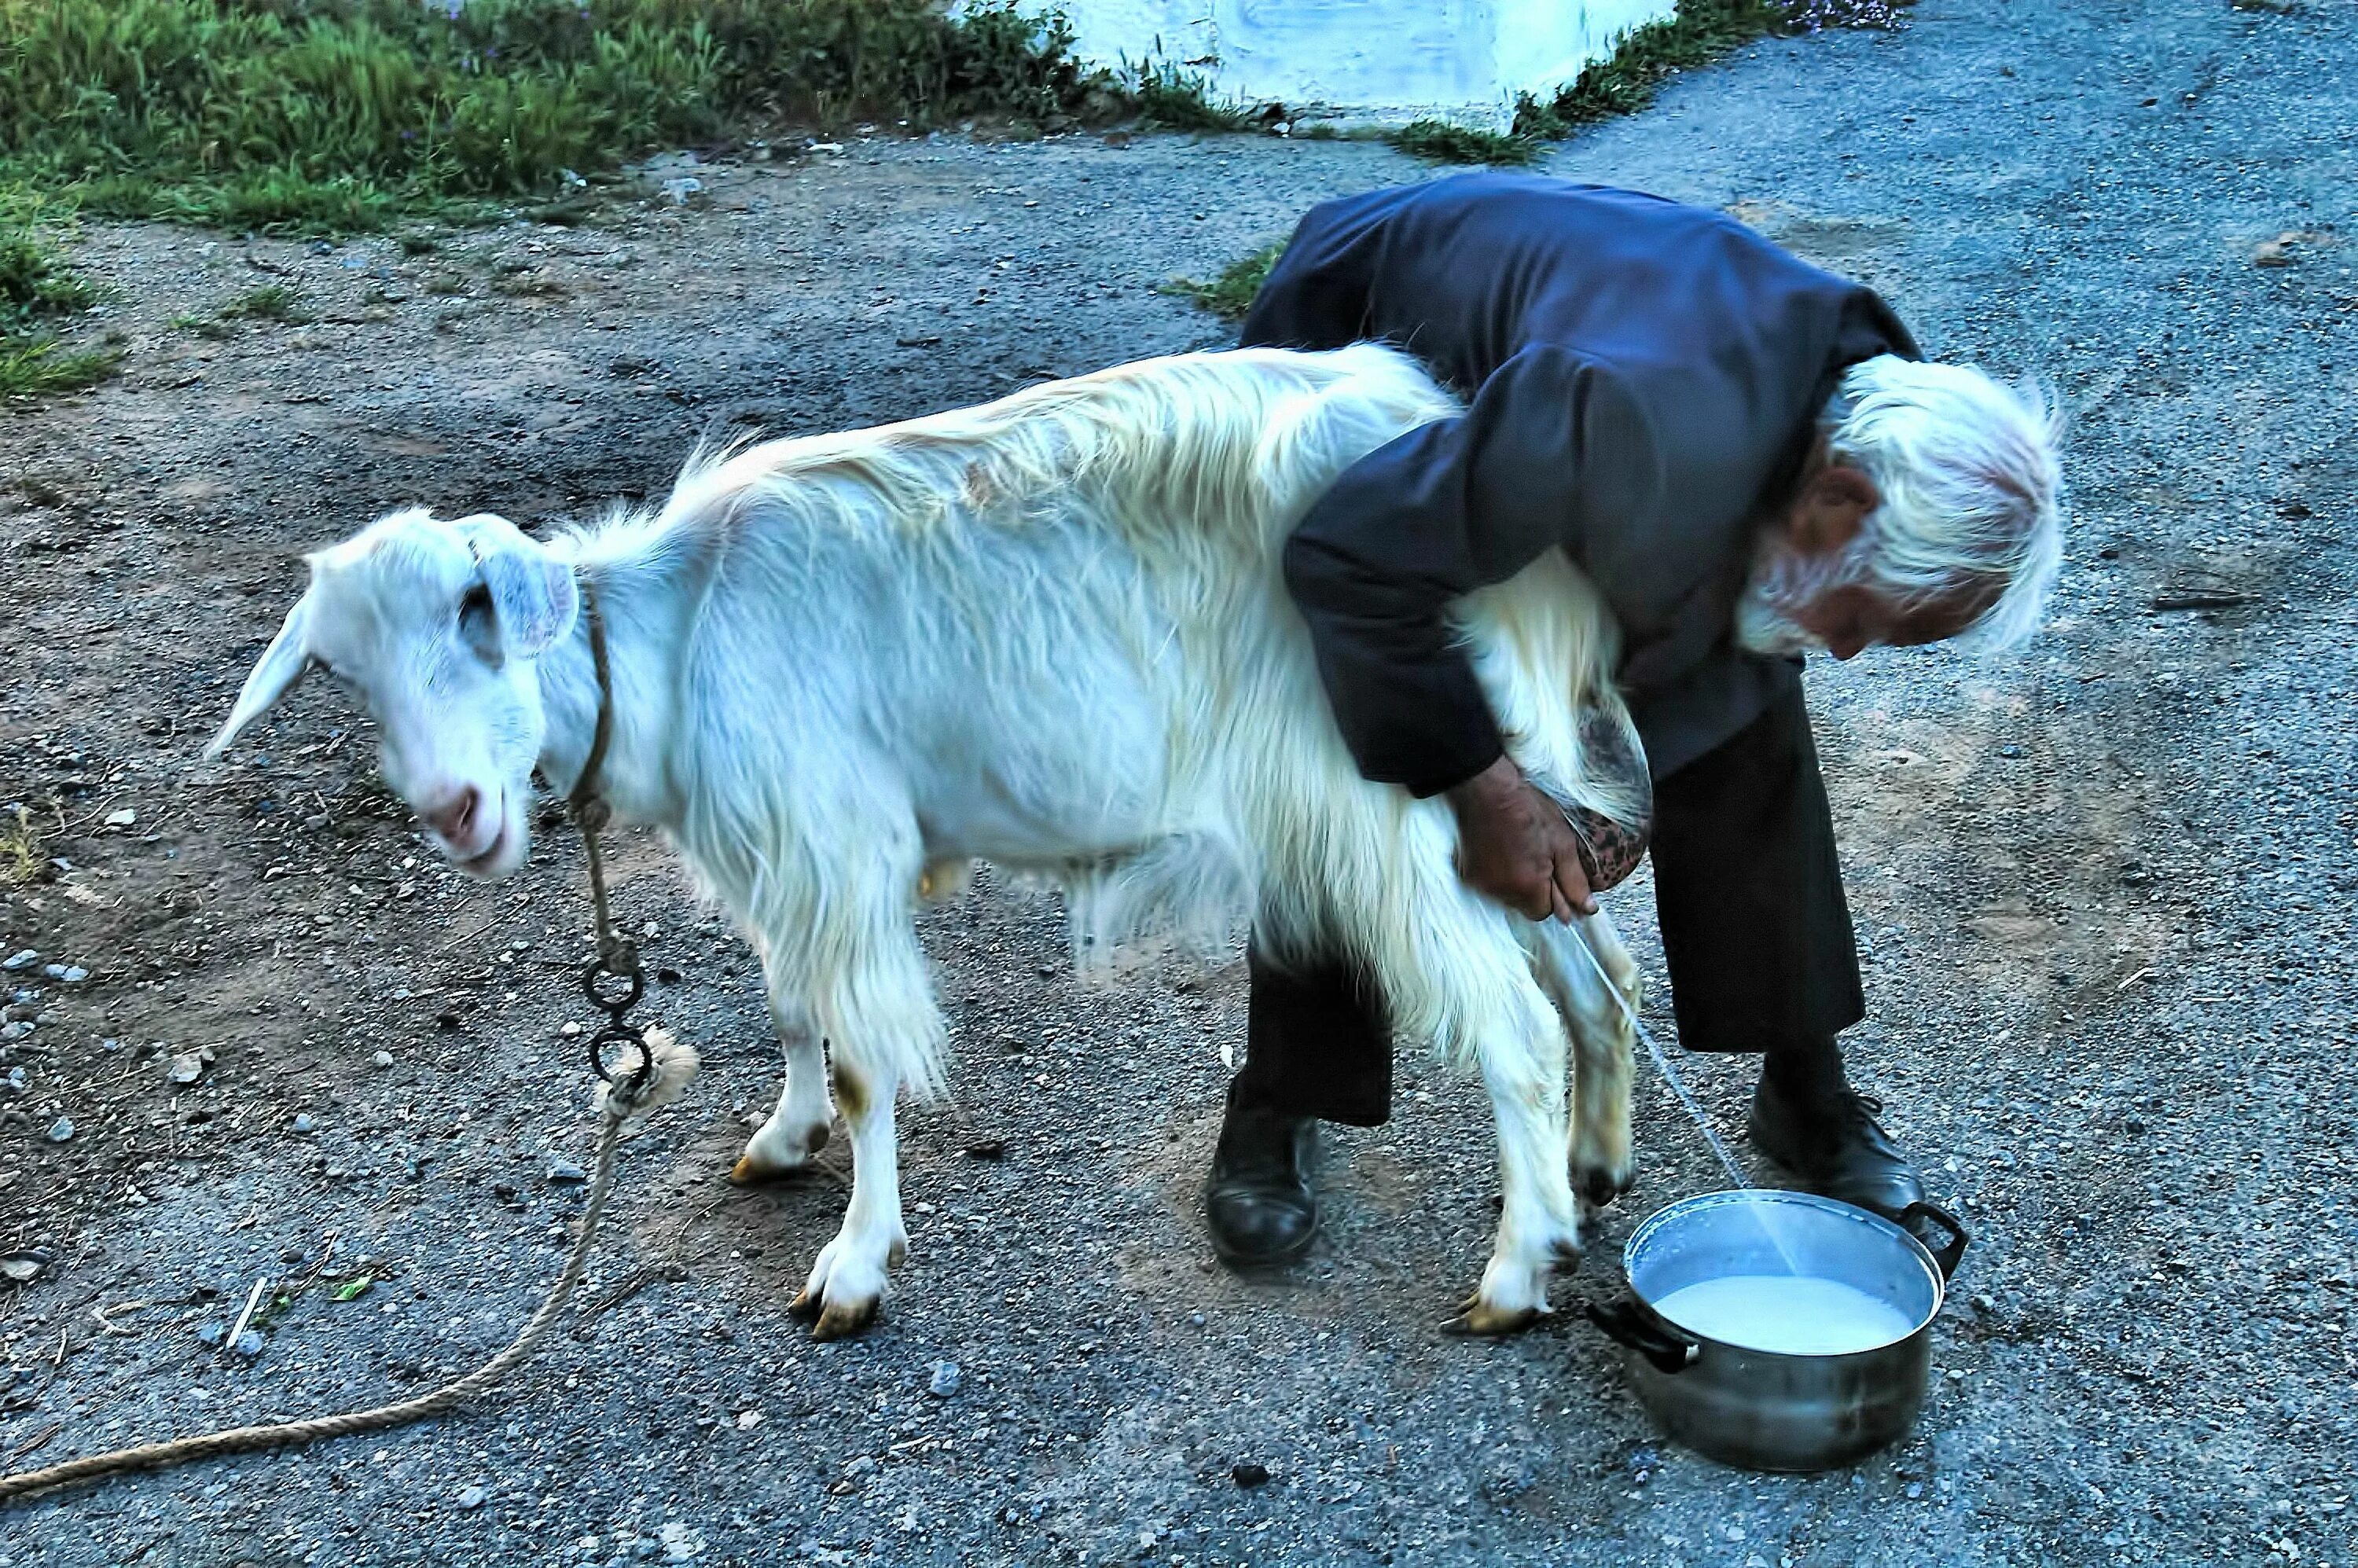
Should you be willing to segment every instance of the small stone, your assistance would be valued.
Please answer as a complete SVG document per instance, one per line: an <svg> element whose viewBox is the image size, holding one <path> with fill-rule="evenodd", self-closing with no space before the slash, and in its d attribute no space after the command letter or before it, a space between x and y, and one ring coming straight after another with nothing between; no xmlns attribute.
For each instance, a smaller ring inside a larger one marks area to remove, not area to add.
<svg viewBox="0 0 2358 1568"><path fill-rule="evenodd" d="M0 1277L17 1284L29 1283L44 1271L49 1262L49 1254L37 1250L25 1250L0 1255Z"/></svg>
<svg viewBox="0 0 2358 1568"><path fill-rule="evenodd" d="M374 1065L381 1069L389 1068L394 1065L395 1059L389 1052L380 1049L373 1054L372 1060Z"/></svg>
<svg viewBox="0 0 2358 1568"><path fill-rule="evenodd" d="M82 967L58 964L45 966L44 972L49 979L66 984L77 984L89 979L89 971Z"/></svg>
<svg viewBox="0 0 2358 1568"><path fill-rule="evenodd" d="M579 1165L569 1162L552 1159L547 1166L546 1180L554 1184L580 1184L588 1180L587 1172Z"/></svg>
<svg viewBox="0 0 2358 1568"><path fill-rule="evenodd" d="M63 1143L71 1140L75 1131L74 1124L70 1119L60 1116L49 1129L47 1135L51 1142Z"/></svg>
<svg viewBox="0 0 2358 1568"><path fill-rule="evenodd" d="M735 1425L738 1431L749 1431L761 1423L764 1418L763 1412L757 1410L748 1410L739 1413L735 1419Z"/></svg>
<svg viewBox="0 0 2358 1568"><path fill-rule="evenodd" d="M35 1024L30 1021L19 1020L0 1026L0 1041L16 1041L27 1037L34 1032Z"/></svg>
<svg viewBox="0 0 2358 1568"><path fill-rule="evenodd" d="M987 1139L969 1144L965 1150L966 1156L975 1160L988 1162L997 1162L1004 1159L1007 1146L1002 1139Z"/></svg>
<svg viewBox="0 0 2358 1568"><path fill-rule="evenodd" d="M174 1084L186 1086L195 1084L203 1076L204 1065L200 1057L192 1054L172 1055L169 1065L169 1078Z"/></svg>
<svg viewBox="0 0 2358 1568"><path fill-rule="evenodd" d="M928 1393L936 1398L946 1399L957 1393L962 1384L962 1372L957 1363L947 1360L937 1360L932 1363L927 1388Z"/></svg>
<svg viewBox="0 0 2358 1568"><path fill-rule="evenodd" d="M258 1331L250 1328L240 1334L232 1348L233 1353L243 1359L250 1361L259 1357L265 1346L264 1336Z"/></svg>
<svg viewBox="0 0 2358 1568"><path fill-rule="evenodd" d="M0 969L10 971L21 970L37 961L39 956L35 949L27 948L18 951L0 962Z"/></svg>
<svg viewBox="0 0 2358 1568"><path fill-rule="evenodd" d="M457 1507L462 1509L471 1510L480 1509L487 1499L486 1490L479 1485L471 1485L460 1491L455 1499Z"/></svg>
<svg viewBox="0 0 2358 1568"><path fill-rule="evenodd" d="M201 1343L209 1347L218 1348L226 1341L228 1325L217 1320L209 1320L197 1325L195 1334Z"/></svg>
<svg viewBox="0 0 2358 1568"><path fill-rule="evenodd" d="M314 1118L308 1113L298 1113L293 1119L289 1130L297 1136L310 1135L315 1130L316 1125Z"/></svg>
<svg viewBox="0 0 2358 1568"><path fill-rule="evenodd" d="M109 813L103 819L103 825L111 827L126 827L134 825L137 818L135 809L125 807Z"/></svg>
<svg viewBox="0 0 2358 1568"><path fill-rule="evenodd" d="M1234 1465L1231 1474L1233 1481L1242 1489L1254 1489L1265 1485L1271 1479L1271 1474L1265 1465L1256 1462L1247 1461Z"/></svg>

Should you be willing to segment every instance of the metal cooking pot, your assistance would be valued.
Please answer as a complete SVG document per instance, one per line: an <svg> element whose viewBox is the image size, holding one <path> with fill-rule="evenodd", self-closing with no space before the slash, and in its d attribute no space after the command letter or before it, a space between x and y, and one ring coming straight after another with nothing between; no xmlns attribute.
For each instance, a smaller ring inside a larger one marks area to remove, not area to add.
<svg viewBox="0 0 2358 1568"><path fill-rule="evenodd" d="M1920 1411L1928 1386L1930 1327L1969 1238L1955 1218L1927 1202L1910 1206L1899 1225L1852 1206L1804 1193L1760 1189L1708 1193L1672 1204L1643 1221L1624 1249L1628 1297L1588 1309L1589 1319L1624 1347L1636 1394L1661 1430L1673 1440L1730 1465L1762 1471L1812 1473L1850 1464L1903 1436ZM1741 1346L1681 1328L1653 1306L1693 1283L1734 1276L1795 1274L1841 1282L1897 1308L1912 1328L1903 1336L1869 1348L1828 1355L1789 1354ZM1946 1235L1936 1250L1912 1232L1927 1224Z"/></svg>

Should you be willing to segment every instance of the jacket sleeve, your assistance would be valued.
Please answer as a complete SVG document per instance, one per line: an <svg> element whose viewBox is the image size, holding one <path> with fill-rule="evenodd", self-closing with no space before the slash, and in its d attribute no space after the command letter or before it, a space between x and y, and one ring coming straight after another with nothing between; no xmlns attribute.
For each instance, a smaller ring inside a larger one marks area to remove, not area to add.
<svg viewBox="0 0 2358 1568"><path fill-rule="evenodd" d="M1240 347L1277 347L1317 351L1341 348L1365 339L1373 267L1383 237L1380 222L1366 199L1347 199L1316 207L1303 220L1260 287L1239 330Z"/></svg>
<svg viewBox="0 0 2358 1568"><path fill-rule="evenodd" d="M1422 427L1379 448L1349 469L1312 508L1285 547L1282 563L1289 591L1308 623L1324 684L1344 737L1365 776L1430 796L1480 773L1502 753L1502 739L1448 612L1452 601L1481 587L1506 580L1553 545L1584 567L1598 518L1610 536L1650 511L1660 482L1648 425L1608 373L1556 346L1528 347L1491 374L1464 416Z"/></svg>

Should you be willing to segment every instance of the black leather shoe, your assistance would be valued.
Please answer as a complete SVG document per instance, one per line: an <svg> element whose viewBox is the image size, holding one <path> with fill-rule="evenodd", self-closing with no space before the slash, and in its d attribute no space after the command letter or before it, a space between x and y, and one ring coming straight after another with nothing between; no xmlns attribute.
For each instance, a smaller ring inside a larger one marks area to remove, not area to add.
<svg viewBox="0 0 2358 1568"><path fill-rule="evenodd" d="M1204 1191L1208 1231L1218 1257L1232 1268L1267 1267L1292 1262L1307 1251L1316 1234L1319 1214L1311 1173L1317 1143L1315 1120L1231 1105L1226 1117Z"/></svg>
<svg viewBox="0 0 2358 1568"><path fill-rule="evenodd" d="M1879 1101L1844 1087L1822 1095L1799 1095L1764 1076L1752 1099L1747 1128L1754 1145L1768 1159L1797 1176L1809 1190L1897 1220L1904 1210L1925 1196L1920 1174L1876 1119L1884 1108Z"/></svg>

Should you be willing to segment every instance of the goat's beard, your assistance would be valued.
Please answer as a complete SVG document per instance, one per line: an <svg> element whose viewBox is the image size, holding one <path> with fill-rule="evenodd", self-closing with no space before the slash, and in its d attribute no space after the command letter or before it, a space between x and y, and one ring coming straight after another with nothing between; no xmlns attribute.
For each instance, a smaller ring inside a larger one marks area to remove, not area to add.
<svg viewBox="0 0 2358 1568"><path fill-rule="evenodd" d="M1855 579L1855 565L1847 550L1829 556L1805 556L1794 550L1781 539L1771 536L1763 540L1734 615L1736 643L1748 652L1767 656L1794 657L1824 648L1824 641L1795 619L1799 611L1826 593Z"/></svg>

